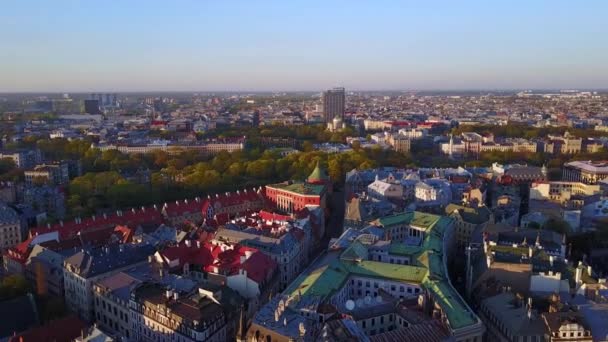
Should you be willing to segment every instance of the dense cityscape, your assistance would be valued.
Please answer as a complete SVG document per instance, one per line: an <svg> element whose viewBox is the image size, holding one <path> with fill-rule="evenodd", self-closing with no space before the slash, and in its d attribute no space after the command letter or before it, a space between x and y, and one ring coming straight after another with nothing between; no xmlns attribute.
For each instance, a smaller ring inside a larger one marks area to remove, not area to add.
<svg viewBox="0 0 608 342"><path fill-rule="evenodd" d="M10 341L64 340L91 341L414 341L559 341L602 341L607 337L608 303L607 267L608 219L605 196L608 190L608 93L577 91L491 93L355 92L337 88L317 93L22 94L2 96L2 163L0 244L4 254L0 306L12 309L12 317L0 332Z"/></svg>
<svg viewBox="0 0 608 342"><path fill-rule="evenodd" d="M0 342L608 342L608 47L607 2L595 0L427 1L260 0L202 1L33 0L3 2L0 6Z"/></svg>

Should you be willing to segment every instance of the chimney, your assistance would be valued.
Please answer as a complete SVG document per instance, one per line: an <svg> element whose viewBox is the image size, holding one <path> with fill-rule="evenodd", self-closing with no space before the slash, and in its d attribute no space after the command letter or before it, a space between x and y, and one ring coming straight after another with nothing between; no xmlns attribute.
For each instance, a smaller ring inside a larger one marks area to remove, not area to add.
<svg viewBox="0 0 608 342"><path fill-rule="evenodd" d="M550 255L549 258L550 266L553 267L554 265L554 256Z"/></svg>
<svg viewBox="0 0 608 342"><path fill-rule="evenodd" d="M590 277L592 276L592 267L593 266L589 265L587 267L587 272Z"/></svg>
<svg viewBox="0 0 608 342"><path fill-rule="evenodd" d="M575 273L575 280L576 284L580 284L582 280L582 272L583 268L579 266L579 267L576 268Z"/></svg>
<svg viewBox="0 0 608 342"><path fill-rule="evenodd" d="M528 254L529 258L532 258L533 256L533 251L532 247L529 247L528 250Z"/></svg>
<svg viewBox="0 0 608 342"><path fill-rule="evenodd" d="M179 294L176 290L173 294L173 299L177 301L179 298Z"/></svg>
<svg viewBox="0 0 608 342"><path fill-rule="evenodd" d="M487 267L490 268L492 263L492 260L490 255L487 255L486 257Z"/></svg>
<svg viewBox="0 0 608 342"><path fill-rule="evenodd" d="M166 290L166 298L169 299L171 298L173 294L171 290Z"/></svg>

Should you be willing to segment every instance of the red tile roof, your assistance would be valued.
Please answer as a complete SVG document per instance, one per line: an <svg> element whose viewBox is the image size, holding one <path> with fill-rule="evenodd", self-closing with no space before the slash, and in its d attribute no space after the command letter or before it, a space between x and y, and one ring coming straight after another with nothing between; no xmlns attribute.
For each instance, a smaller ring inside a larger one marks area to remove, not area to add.
<svg viewBox="0 0 608 342"><path fill-rule="evenodd" d="M191 269L196 269L211 273L215 273L227 276L232 275L239 274L241 270L246 270L249 278L257 282L261 282L274 272L277 265L272 259L256 249L235 244L232 248L222 250L222 247L209 243L201 243L199 248L195 242L191 242L189 247L185 242L177 246L169 247L158 253L169 262L179 260L177 267L182 268L187 262Z"/></svg>
<svg viewBox="0 0 608 342"><path fill-rule="evenodd" d="M29 255L31 251L31 247L30 245L34 237L31 237L26 240L11 248L4 252L3 254L9 258L21 264L25 264Z"/></svg>
<svg viewBox="0 0 608 342"><path fill-rule="evenodd" d="M119 225L115 227L113 231L118 234L120 234L120 236L119 237L122 243L131 243L134 233L134 229L132 229L127 226L121 225Z"/></svg>
<svg viewBox="0 0 608 342"><path fill-rule="evenodd" d="M163 206L165 213L170 217L175 217L190 214L200 213L202 204L199 198L191 200L185 200L165 203Z"/></svg>
<svg viewBox="0 0 608 342"><path fill-rule="evenodd" d="M275 220L280 221L291 221L292 217L288 215L284 215L264 210L260 210L258 214L261 219L266 221L270 220L275 221Z"/></svg>
<svg viewBox="0 0 608 342"><path fill-rule="evenodd" d="M177 260L179 260L178 268L182 268L187 263L193 268L204 269L213 262L214 258L213 251L210 244L204 243L199 243L200 247L198 246L196 242L190 244L190 247L184 242L178 245L166 248L162 251L160 253L164 258L170 262Z"/></svg>
<svg viewBox="0 0 608 342"><path fill-rule="evenodd" d="M17 335L11 337L8 341L13 342L70 342L82 334L82 330L86 328L86 323L74 315L52 321L40 327L30 329Z"/></svg>
<svg viewBox="0 0 608 342"><path fill-rule="evenodd" d="M127 224L133 226L148 223L152 223L159 224L163 222L162 214L159 210L152 208L145 208L141 209L135 209L124 211L119 211L115 214L110 215L96 216L53 225L49 227L41 227L33 228L30 233L31 236L58 231L60 239L65 239L77 236L77 232L87 231Z"/></svg>
<svg viewBox="0 0 608 342"><path fill-rule="evenodd" d="M256 251L247 259L243 265L243 267L247 272L247 276L254 281L259 284L270 276L275 271L277 267L277 263L268 256L263 253L259 251Z"/></svg>

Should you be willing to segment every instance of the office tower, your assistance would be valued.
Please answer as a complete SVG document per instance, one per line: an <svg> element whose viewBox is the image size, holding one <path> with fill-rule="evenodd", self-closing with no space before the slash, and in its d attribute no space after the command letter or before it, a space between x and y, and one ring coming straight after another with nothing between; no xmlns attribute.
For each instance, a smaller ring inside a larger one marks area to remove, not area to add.
<svg viewBox="0 0 608 342"><path fill-rule="evenodd" d="M336 116L343 119L345 108L345 88L334 88L330 90L324 91L322 95L323 113L326 123L330 123Z"/></svg>
<svg viewBox="0 0 608 342"><path fill-rule="evenodd" d="M84 100L84 109L85 113L90 114L101 114L99 102L100 101L96 99L92 99L90 100Z"/></svg>

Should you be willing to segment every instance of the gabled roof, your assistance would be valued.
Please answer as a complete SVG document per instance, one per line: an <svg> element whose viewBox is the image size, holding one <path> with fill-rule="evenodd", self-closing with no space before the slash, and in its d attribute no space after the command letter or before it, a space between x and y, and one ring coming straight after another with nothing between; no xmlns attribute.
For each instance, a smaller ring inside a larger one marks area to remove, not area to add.
<svg viewBox="0 0 608 342"><path fill-rule="evenodd" d="M10 338L8 342L71 342L77 337L81 335L82 329L86 328L86 323L73 314L64 318L57 319L49 322L42 326L30 329Z"/></svg>

